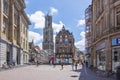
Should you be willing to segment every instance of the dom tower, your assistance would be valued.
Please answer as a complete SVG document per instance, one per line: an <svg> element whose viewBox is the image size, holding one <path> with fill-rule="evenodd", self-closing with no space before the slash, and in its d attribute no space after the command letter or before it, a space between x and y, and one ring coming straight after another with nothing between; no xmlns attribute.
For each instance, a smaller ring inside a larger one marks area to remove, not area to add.
<svg viewBox="0 0 120 80"><path fill-rule="evenodd" d="M52 16L49 14L48 13L45 17L45 27L43 29L43 40L42 47L43 45L43 50L49 50L54 51L54 47L53 38L53 34L52 21Z"/></svg>

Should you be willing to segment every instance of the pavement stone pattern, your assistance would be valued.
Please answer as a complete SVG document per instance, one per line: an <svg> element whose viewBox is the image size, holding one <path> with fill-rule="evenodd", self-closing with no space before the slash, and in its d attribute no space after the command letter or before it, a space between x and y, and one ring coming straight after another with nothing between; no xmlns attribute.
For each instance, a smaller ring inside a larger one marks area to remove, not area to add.
<svg viewBox="0 0 120 80"><path fill-rule="evenodd" d="M83 69L81 65L78 66L78 70L74 70L73 72L72 67L71 65L64 65L64 66L63 70L62 70L60 65L56 65L55 67L51 65L39 65L38 67L35 65L32 65L28 66L16 68L11 69L7 70L0 71L0 80L115 80L117 79L107 78L100 77L98 76L87 68L83 67Z"/></svg>
<svg viewBox="0 0 120 80"><path fill-rule="evenodd" d="M83 67L80 72L81 72L80 75L79 80L116 80L115 77L104 77L98 76L100 75L95 73L89 69L85 67Z"/></svg>
<svg viewBox="0 0 120 80"><path fill-rule="evenodd" d="M71 66L69 65L65 65L63 69L64 70L61 70L61 66L59 65L58 65L55 67L48 65L40 65L37 67L36 65L32 65L32 66L23 67L19 68L15 68L10 70L1 71L0 74L0 80L78 80L79 76L79 72L76 72L71 70Z"/></svg>

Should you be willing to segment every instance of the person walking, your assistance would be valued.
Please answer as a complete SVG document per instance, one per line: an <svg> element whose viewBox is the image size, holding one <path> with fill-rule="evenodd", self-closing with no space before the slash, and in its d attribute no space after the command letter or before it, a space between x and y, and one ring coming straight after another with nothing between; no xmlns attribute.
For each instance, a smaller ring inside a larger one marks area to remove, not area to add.
<svg viewBox="0 0 120 80"><path fill-rule="evenodd" d="M74 70L74 59L72 59L72 64L71 62L72 70Z"/></svg>
<svg viewBox="0 0 120 80"><path fill-rule="evenodd" d="M78 63L79 62L75 61L75 70L77 70Z"/></svg>
<svg viewBox="0 0 120 80"><path fill-rule="evenodd" d="M53 67L54 69L56 65L56 61L54 61L53 63Z"/></svg>
<svg viewBox="0 0 120 80"><path fill-rule="evenodd" d="M62 62L64 62L62 58L60 64L61 62L61 70L63 70L63 67L64 63Z"/></svg>

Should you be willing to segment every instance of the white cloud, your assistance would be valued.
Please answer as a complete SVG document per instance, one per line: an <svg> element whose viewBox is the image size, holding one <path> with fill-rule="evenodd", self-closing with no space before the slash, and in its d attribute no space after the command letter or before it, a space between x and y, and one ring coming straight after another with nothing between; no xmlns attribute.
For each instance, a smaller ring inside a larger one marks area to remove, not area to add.
<svg viewBox="0 0 120 80"><path fill-rule="evenodd" d="M80 34L81 37L84 38L85 38L85 32L83 30Z"/></svg>
<svg viewBox="0 0 120 80"><path fill-rule="evenodd" d="M45 14L41 11L36 11L35 13L30 15L31 14L27 14L30 19L33 24L34 22L34 28L37 29L39 28L42 29L45 27ZM58 24L53 22L52 25L52 26L54 30L54 32L58 32L62 27L64 24L63 25L62 21L58 21L60 22ZM52 14L56 12L54 8L52 8L51 11Z"/></svg>
<svg viewBox="0 0 120 80"><path fill-rule="evenodd" d="M85 20L78 20L78 22L77 26L85 25Z"/></svg>
<svg viewBox="0 0 120 80"><path fill-rule="evenodd" d="M29 31L29 41L30 43L33 39L35 44L36 43L42 40L43 38L43 36L38 33L31 31Z"/></svg>
<svg viewBox="0 0 120 80"><path fill-rule="evenodd" d="M50 9L50 14L53 15L58 13L58 10L56 8L52 7Z"/></svg>
<svg viewBox="0 0 120 80"><path fill-rule="evenodd" d="M41 11L37 11L33 14L27 16L30 18L31 22L35 23L34 24L34 28L36 29L39 28L43 28L45 25L45 17L44 19L45 14Z"/></svg>
<svg viewBox="0 0 120 80"><path fill-rule="evenodd" d="M75 46L81 50L83 50L81 51L85 50L85 32L84 31L80 33L80 35L82 39L80 41L76 42L75 41Z"/></svg>
<svg viewBox="0 0 120 80"><path fill-rule="evenodd" d="M60 31L62 28L64 24L63 24L61 20L58 24L53 22L52 25L53 29L55 33Z"/></svg>

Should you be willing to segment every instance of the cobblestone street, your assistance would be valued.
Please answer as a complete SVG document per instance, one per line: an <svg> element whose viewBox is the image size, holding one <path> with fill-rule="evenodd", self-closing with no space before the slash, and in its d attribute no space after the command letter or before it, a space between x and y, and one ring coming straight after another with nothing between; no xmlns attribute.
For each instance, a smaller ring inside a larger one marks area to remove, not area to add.
<svg viewBox="0 0 120 80"><path fill-rule="evenodd" d="M9 70L5 70L0 72L0 80L49 80L47 79L52 80L114 80L116 79L108 78L102 78L98 76L94 73L84 67L83 69L82 66L79 66L79 67L77 71L73 71L71 70L71 66L69 65L65 65L63 70L61 70L61 66L59 65L58 65L55 67L48 65L41 65L37 67L38 66L33 65L32 66L28 66L24 67L16 68Z"/></svg>

